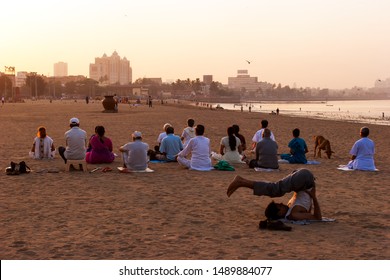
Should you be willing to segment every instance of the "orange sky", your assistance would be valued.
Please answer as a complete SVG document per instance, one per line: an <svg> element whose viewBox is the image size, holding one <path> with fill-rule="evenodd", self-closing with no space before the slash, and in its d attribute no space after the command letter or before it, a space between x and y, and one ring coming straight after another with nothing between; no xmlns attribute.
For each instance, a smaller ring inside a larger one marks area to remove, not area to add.
<svg viewBox="0 0 390 280"><path fill-rule="evenodd" d="M69 75L89 75L89 64L105 53L109 56L116 50L120 56L129 59L133 70L133 80L142 77L162 77L163 81L175 79L200 78L205 74L212 74L216 80L226 84L228 76L235 76L238 69L248 69L250 76L256 76L262 81L300 87L343 88L358 87L373 87L376 79L390 78L390 1L382 0L327 0L256 0L226 1L200 0L196 1L166 0L133 1L105 0L31 1L23 0L2 2L0 25L8 27L0 32L0 71L4 71L4 66L15 66L16 71L32 71L47 75L53 75L53 64L59 61L67 62ZM250 65L244 60L251 60Z"/></svg>

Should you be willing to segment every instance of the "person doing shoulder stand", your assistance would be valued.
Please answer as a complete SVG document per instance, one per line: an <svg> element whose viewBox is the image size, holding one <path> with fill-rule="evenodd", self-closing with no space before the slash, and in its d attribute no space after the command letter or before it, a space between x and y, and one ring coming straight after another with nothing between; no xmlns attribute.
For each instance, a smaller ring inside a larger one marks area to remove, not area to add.
<svg viewBox="0 0 390 280"><path fill-rule="evenodd" d="M316 197L315 189L316 187L315 178L311 171L307 169L301 168L302 169L295 170L287 176L278 181L274 182L256 181L245 179L237 175L229 185L227 191L227 196L229 197L238 189L242 187L252 189L254 195L261 196L280 197L289 192L294 192L294 194L288 205L272 202L267 206L266 213L267 218L272 219L276 219L285 218L293 220L305 220L310 219L321 220L322 216L318 201ZM313 215L311 212L311 200L313 200L314 210Z"/></svg>

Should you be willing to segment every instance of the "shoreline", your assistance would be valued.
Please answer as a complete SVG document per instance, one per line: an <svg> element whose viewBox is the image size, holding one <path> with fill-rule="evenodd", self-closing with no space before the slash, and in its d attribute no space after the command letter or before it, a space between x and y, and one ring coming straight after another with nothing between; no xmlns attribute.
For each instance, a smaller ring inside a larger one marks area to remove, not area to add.
<svg viewBox="0 0 390 280"><path fill-rule="evenodd" d="M344 111L340 112L321 110L310 110L288 109L280 109L280 115L284 115L292 117L306 117L315 119L319 119L336 120L350 122L361 123L365 123L389 126L390 124L390 116L382 117L378 116L379 117L370 116L355 112ZM309 101L305 102L296 101L292 102L287 101L273 102L271 103L264 101L256 103L252 102L238 103L200 103L205 105L198 105L194 102L190 103L192 106L199 106L203 107L206 105L209 106L211 105L213 109L224 109L234 111L241 111L240 105L243 105L243 111L254 113L254 112L268 114L276 114L276 108L268 109L258 109L256 106L259 104L260 108L264 105L275 104L288 104L286 105L295 104L319 104L334 107L331 103L329 105L324 102ZM249 107L252 109L249 112ZM384 112L382 112L383 116L384 116Z"/></svg>

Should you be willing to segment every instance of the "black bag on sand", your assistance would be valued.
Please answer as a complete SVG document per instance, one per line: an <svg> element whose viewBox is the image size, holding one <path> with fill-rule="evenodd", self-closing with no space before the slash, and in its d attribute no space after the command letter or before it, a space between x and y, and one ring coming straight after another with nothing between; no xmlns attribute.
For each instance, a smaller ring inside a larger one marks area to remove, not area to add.
<svg viewBox="0 0 390 280"><path fill-rule="evenodd" d="M17 163L11 161L10 166L5 169L6 174L9 175L18 175L24 173L29 173L31 170L26 164L24 161Z"/></svg>
<svg viewBox="0 0 390 280"><path fill-rule="evenodd" d="M21 161L19 164L19 172L22 173L29 173L31 170L24 161Z"/></svg>
<svg viewBox="0 0 390 280"><path fill-rule="evenodd" d="M259 229L277 230L280 231L291 231L292 229L292 227L286 225L281 221L273 221L265 220L259 222Z"/></svg>

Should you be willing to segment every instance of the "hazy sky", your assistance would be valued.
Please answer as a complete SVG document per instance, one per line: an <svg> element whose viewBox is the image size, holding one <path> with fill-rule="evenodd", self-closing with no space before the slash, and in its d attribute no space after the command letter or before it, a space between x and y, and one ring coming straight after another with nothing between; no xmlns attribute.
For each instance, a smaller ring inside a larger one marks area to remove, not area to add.
<svg viewBox="0 0 390 280"><path fill-rule="evenodd" d="M68 62L68 75L89 75L89 64L105 53L109 56L115 51L129 60L133 71L133 80L144 77L162 77L163 81L181 79L202 79L204 74L212 74L215 80L226 83L229 76L236 76L237 69L248 69L250 76L256 76L262 81L300 87L343 88L358 87L373 87L376 79L390 78L390 0L198 0L194 1L176 0L33 0L13 1L2 1L0 8L0 71L4 71L4 66L15 66L17 71L32 71L47 75L53 75L53 64L60 61Z"/></svg>

